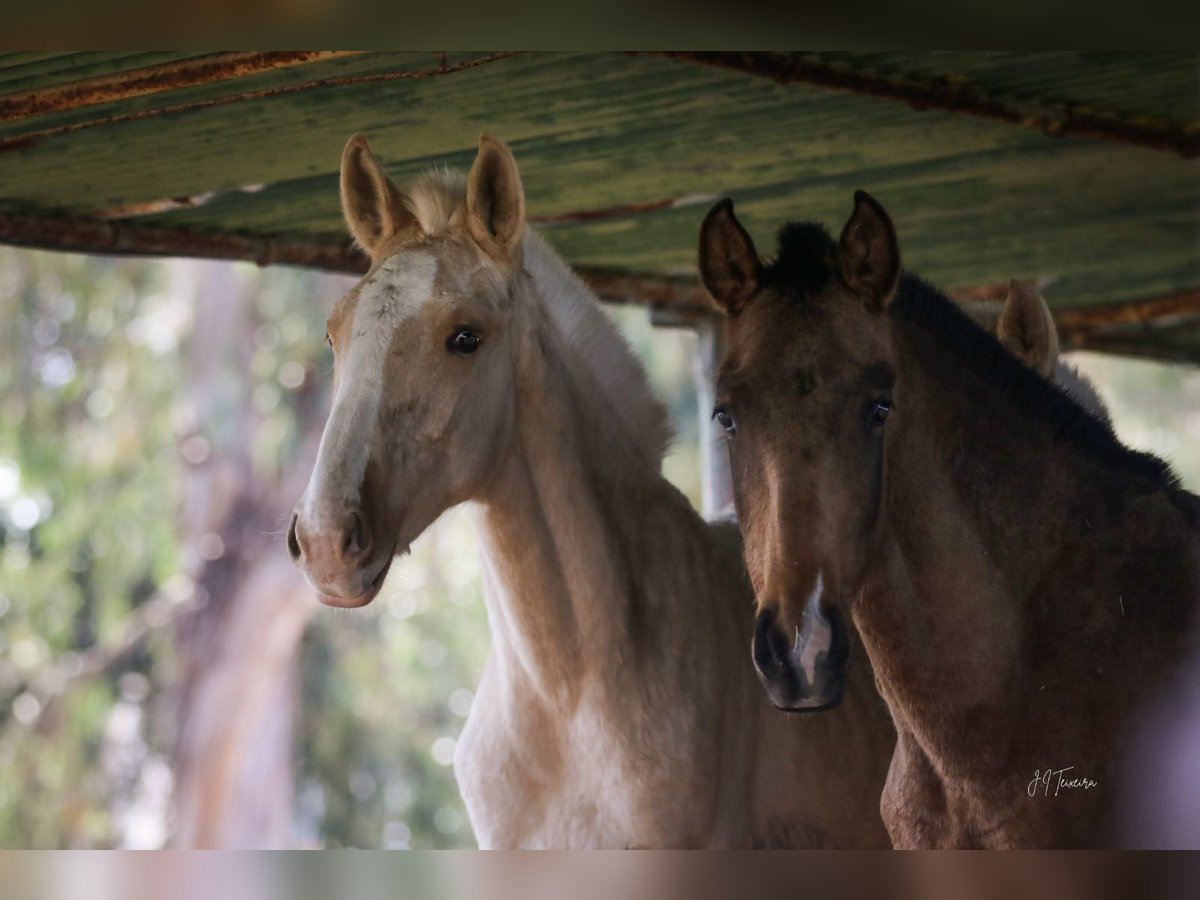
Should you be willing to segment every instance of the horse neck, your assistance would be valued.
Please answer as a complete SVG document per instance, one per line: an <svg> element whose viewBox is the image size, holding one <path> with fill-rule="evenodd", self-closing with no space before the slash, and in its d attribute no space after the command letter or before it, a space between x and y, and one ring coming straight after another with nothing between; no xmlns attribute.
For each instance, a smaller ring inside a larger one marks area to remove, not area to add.
<svg viewBox="0 0 1200 900"><path fill-rule="evenodd" d="M615 408L601 374L586 366L541 302L526 305L531 318L516 363L516 427L511 446L482 500L480 523L485 549L489 611L496 661L504 678L529 680L542 698L560 703L573 703L585 678L609 671L623 655L630 640L630 586L646 576L646 548L656 545L655 536L643 533L642 511L649 505L684 501L662 478L657 457L619 424L631 411Z"/></svg>
<svg viewBox="0 0 1200 900"><path fill-rule="evenodd" d="M863 639L885 681L901 684L923 676L933 684L945 678L963 696L951 699L965 705L987 702L1001 689L1005 662L1016 655L1019 625L1010 597L1013 591L1011 535L997 533L997 506L1005 497L990 494L997 468L987 456L989 450L962 423L963 414L979 412L963 409L956 387L907 359L896 384L897 413L886 436L884 515L880 526L885 544L862 604L871 613L861 625ZM1039 566L1037 521L1029 523L1028 557L1020 561L1021 573ZM973 504L972 491L989 490L987 505ZM924 654L934 665L922 664L915 656ZM973 485L959 482L970 470ZM949 671L933 671L939 662ZM937 696L947 698L947 688Z"/></svg>
<svg viewBox="0 0 1200 900"><path fill-rule="evenodd" d="M963 362L947 353L938 336L900 323L895 330L901 364L897 385L897 430L889 434L886 453L885 548L864 599L874 618L863 631L884 680L924 687L942 708L977 709L1014 700L1021 678L1043 678L1034 660L1057 660L1050 670L1065 671L1102 651L1079 640L1078 634L1099 635L1106 652L1139 654L1138 642L1126 640L1131 630L1140 630L1147 646L1166 630L1172 601L1178 611L1189 604L1161 580L1150 597L1145 581L1158 569L1177 567L1185 556L1192 590L1198 589L1195 541L1166 490L1130 497L1127 477L1113 474L1107 464L1082 454L1055 433L1051 424L1018 408L1017 403L989 386L986 374L964 371ZM1096 677L1094 660L1088 672L1075 671L1079 683ZM1140 618L1130 617L1130 605L1144 600ZM1119 668L1120 659L1109 657L1103 665Z"/></svg>

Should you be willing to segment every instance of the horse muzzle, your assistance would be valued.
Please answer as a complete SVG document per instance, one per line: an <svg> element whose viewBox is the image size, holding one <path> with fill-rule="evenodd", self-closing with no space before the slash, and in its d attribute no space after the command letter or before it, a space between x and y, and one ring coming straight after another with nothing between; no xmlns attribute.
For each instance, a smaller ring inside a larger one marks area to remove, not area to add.
<svg viewBox="0 0 1200 900"><path fill-rule="evenodd" d="M393 553L378 555L363 513L359 508L347 508L341 516L330 517L335 527L318 528L310 526L302 517L299 511L293 515L287 534L286 543L289 554L323 604L339 608L356 608L367 605L378 593L387 575L394 557Z"/></svg>
<svg viewBox="0 0 1200 900"><path fill-rule="evenodd" d="M822 606L819 589L805 605L799 624L789 636L773 609L764 609L757 618L753 642L753 657L760 680L773 704L783 711L814 712L836 707L843 697L850 652L848 632L842 613L832 606Z"/></svg>

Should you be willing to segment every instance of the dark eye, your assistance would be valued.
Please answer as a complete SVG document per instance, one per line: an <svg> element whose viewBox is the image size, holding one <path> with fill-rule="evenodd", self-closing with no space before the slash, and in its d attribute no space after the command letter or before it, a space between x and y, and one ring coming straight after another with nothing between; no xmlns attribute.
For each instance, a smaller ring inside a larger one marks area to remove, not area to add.
<svg viewBox="0 0 1200 900"><path fill-rule="evenodd" d="M470 354L476 351L482 342L481 336L470 328L460 327L454 331L447 341L447 348L450 352L463 355Z"/></svg>
<svg viewBox="0 0 1200 900"><path fill-rule="evenodd" d="M736 433L736 425L732 416L724 407L716 407L713 412L712 417L724 430L727 434L732 435Z"/></svg>
<svg viewBox="0 0 1200 900"><path fill-rule="evenodd" d="M891 409L891 405L890 401L884 400L877 400L872 405L869 411L868 418L868 425L873 429L881 429L885 424Z"/></svg>
<svg viewBox="0 0 1200 900"><path fill-rule="evenodd" d="M332 349L333 343L330 335L327 331L324 338L325 343Z"/></svg>

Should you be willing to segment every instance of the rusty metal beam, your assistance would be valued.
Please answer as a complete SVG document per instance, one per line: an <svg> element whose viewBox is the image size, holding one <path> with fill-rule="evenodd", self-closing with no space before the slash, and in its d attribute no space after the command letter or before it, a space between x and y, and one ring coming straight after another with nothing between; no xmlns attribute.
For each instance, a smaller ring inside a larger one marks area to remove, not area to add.
<svg viewBox="0 0 1200 900"><path fill-rule="evenodd" d="M1200 345L1175 344L1156 340L1151 336L1129 337L1111 335L1078 333L1071 339L1061 344L1063 351L1084 351L1131 357L1161 362L1170 362L1200 366Z"/></svg>
<svg viewBox="0 0 1200 900"><path fill-rule="evenodd" d="M346 240L324 241L280 236L268 238L234 233L199 232L124 221L0 214L0 243L50 250L116 255L177 256L246 261L263 266L274 264L289 265L360 276L367 270L367 259ZM601 299L609 302L672 309L688 314L709 314L712 310L706 292L692 279L633 275L605 270L582 270L578 272Z"/></svg>
<svg viewBox="0 0 1200 900"><path fill-rule="evenodd" d="M601 269L584 269L578 271L594 292L604 300L611 303L641 305L690 316L716 314L706 291L696 279L641 275Z"/></svg>
<svg viewBox="0 0 1200 900"><path fill-rule="evenodd" d="M113 221L0 214L0 243L55 250L118 255L178 256L251 261L263 266L278 263L360 275L366 270L366 260L347 243L326 243L284 237L268 238L230 233L198 232Z"/></svg>
<svg viewBox="0 0 1200 900"><path fill-rule="evenodd" d="M0 151L21 148L41 140L79 131L213 108L243 102L270 98L312 90L392 81L422 79L452 74L519 55L522 51L503 51L447 65L444 54L439 54L440 63L436 68L394 71L330 77L283 85L124 113L23 132L0 140Z"/></svg>
<svg viewBox="0 0 1200 900"><path fill-rule="evenodd" d="M53 250L116 255L195 257L253 262L261 266L281 264L359 276L367 270L367 259L344 240L323 241L287 236L264 237L232 233L198 232L129 222L7 214L0 214L0 243ZM1174 295L1143 300L1054 311L1064 349L1080 349L1200 363L1200 347L1195 351L1173 345L1159 345L1136 331L1138 325L1170 326L1200 320L1200 286ZM646 275L611 270L581 268L576 271L601 299L610 303L648 307L660 323L691 326L715 316L707 293L695 278ZM955 289L948 293L987 326L995 319L1008 288L1008 283Z"/></svg>
<svg viewBox="0 0 1200 900"><path fill-rule="evenodd" d="M1095 306L1067 308L1055 311L1054 315L1063 336L1068 337L1077 332L1106 331L1153 321L1160 325L1200 318L1200 289L1193 289L1164 297Z"/></svg>
<svg viewBox="0 0 1200 900"><path fill-rule="evenodd" d="M241 51L212 53L177 61L74 81L29 92L0 97L0 122L9 122L46 113L69 111L106 103L239 78L271 71L361 53L365 51Z"/></svg>
<svg viewBox="0 0 1200 900"><path fill-rule="evenodd" d="M807 54L763 51L747 52L641 51L674 59L716 67L770 79L783 84L801 83L905 103L918 110L935 109L988 119L1039 130L1053 137L1075 136L1131 144L1176 154L1185 158L1200 158L1200 132L1183 124L1169 121L1128 121L1113 115L1097 115L1062 106L1043 106L1041 111L1033 111L979 91L941 80L894 79L832 64L827 60Z"/></svg>

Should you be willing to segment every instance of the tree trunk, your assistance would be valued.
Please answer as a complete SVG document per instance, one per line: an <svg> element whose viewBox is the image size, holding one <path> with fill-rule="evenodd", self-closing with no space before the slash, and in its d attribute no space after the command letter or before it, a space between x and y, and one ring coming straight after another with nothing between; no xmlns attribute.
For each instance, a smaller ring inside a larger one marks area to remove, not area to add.
<svg viewBox="0 0 1200 900"><path fill-rule="evenodd" d="M253 300L258 279L239 282L227 264L196 263L193 331L180 443L187 470L183 483L179 530L197 595L197 608L176 626L175 642L180 662L177 699L174 845L183 848L282 848L292 845L293 763L298 696L298 655L303 632L317 604L285 552L282 528L310 470L320 431L313 396L301 396L297 416L301 447L290 466L268 485L255 473L249 451L261 419L252 406ZM243 372L237 385L229 385L230 371Z"/></svg>

